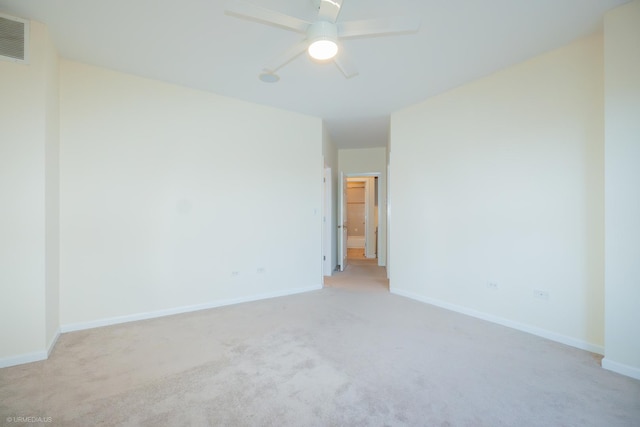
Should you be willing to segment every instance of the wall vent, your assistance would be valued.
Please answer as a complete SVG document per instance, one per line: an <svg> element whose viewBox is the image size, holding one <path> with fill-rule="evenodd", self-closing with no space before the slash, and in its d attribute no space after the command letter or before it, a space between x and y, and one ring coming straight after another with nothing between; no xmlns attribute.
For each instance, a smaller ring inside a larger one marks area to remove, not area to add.
<svg viewBox="0 0 640 427"><path fill-rule="evenodd" d="M28 63L29 21L11 16L0 14L0 60L6 60L19 63Z"/></svg>

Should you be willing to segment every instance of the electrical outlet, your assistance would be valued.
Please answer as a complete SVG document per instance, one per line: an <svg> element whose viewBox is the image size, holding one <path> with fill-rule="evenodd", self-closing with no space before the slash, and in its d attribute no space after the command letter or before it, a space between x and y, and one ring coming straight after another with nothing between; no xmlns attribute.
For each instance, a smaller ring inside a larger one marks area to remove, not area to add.
<svg viewBox="0 0 640 427"><path fill-rule="evenodd" d="M540 299L545 300L549 300L549 292L537 289L533 291L534 297Z"/></svg>
<svg viewBox="0 0 640 427"><path fill-rule="evenodd" d="M487 288L496 290L498 287L498 283L496 282L487 282Z"/></svg>
<svg viewBox="0 0 640 427"><path fill-rule="evenodd" d="M232 271L231 275L234 277L239 276L240 272L239 274L239 271Z"/></svg>
<svg viewBox="0 0 640 427"><path fill-rule="evenodd" d="M263 267L259 267L258 269L257 267L257 272L258 274L262 274L265 273L266 269Z"/></svg>

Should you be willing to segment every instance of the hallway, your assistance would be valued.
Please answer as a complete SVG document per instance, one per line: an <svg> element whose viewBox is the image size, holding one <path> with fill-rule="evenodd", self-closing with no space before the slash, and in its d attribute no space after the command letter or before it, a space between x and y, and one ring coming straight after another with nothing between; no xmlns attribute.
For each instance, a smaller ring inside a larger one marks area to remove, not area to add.
<svg viewBox="0 0 640 427"><path fill-rule="evenodd" d="M334 272L332 276L325 276L323 285L327 288L337 288L357 291L376 292L389 292L389 284L386 275L386 269L377 265L377 259L355 259L349 258L345 271L341 272Z"/></svg>

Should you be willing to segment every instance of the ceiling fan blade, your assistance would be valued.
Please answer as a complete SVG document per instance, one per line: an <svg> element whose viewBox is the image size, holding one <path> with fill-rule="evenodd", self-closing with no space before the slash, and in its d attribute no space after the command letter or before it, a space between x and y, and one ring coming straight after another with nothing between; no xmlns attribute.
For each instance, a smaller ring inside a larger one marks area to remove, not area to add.
<svg viewBox="0 0 640 427"><path fill-rule="evenodd" d="M340 12L342 6L343 0L320 0L320 4L318 16L320 20L326 20L330 22L335 23Z"/></svg>
<svg viewBox="0 0 640 427"><path fill-rule="evenodd" d="M334 58L334 62L347 79L351 78L359 74L358 70L345 53L342 49L341 52Z"/></svg>
<svg viewBox="0 0 640 427"><path fill-rule="evenodd" d="M286 29L301 33L305 33L308 27L311 23L298 18L258 6L252 4L241 0L231 0L226 3L225 13L231 15L251 20L270 25L274 25Z"/></svg>
<svg viewBox="0 0 640 427"><path fill-rule="evenodd" d="M308 48L308 41L304 40L292 46L283 53L270 61L264 69L266 71L270 73L274 73L278 70L286 65L292 61L296 58Z"/></svg>
<svg viewBox="0 0 640 427"><path fill-rule="evenodd" d="M345 38L368 37L382 35L390 35L417 32L420 27L420 20L412 16L401 16L399 17L392 17L372 20L352 21L342 22L337 24L339 38Z"/></svg>

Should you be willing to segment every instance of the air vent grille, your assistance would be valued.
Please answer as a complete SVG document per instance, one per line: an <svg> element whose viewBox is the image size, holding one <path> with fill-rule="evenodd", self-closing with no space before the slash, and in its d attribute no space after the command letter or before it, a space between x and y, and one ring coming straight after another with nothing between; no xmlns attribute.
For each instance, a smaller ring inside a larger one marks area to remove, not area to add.
<svg viewBox="0 0 640 427"><path fill-rule="evenodd" d="M23 20L16 18L9 17L5 15L0 15L0 58L4 59L13 60L17 62L23 62L27 60L27 53L28 21Z"/></svg>

